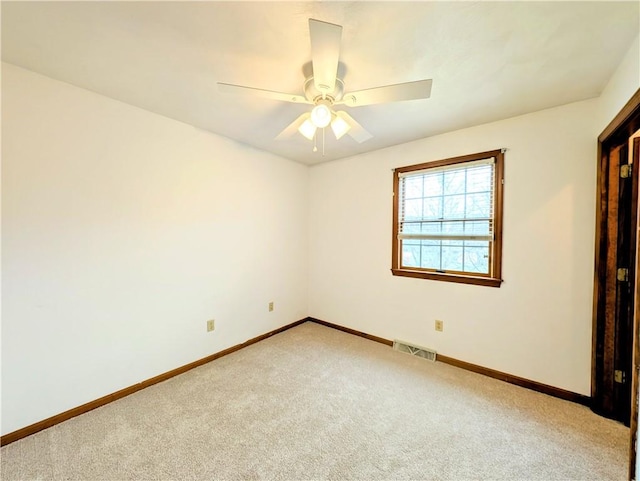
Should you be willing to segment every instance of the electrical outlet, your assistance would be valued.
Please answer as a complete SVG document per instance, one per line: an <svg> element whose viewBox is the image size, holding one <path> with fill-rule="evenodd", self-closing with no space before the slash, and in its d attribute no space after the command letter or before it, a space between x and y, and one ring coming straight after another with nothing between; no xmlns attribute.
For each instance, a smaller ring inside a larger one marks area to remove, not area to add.
<svg viewBox="0 0 640 481"><path fill-rule="evenodd" d="M443 331L443 321L441 320L435 320L435 330L441 332Z"/></svg>
<svg viewBox="0 0 640 481"><path fill-rule="evenodd" d="M209 332L214 331L215 327L215 322L213 319L207 321L207 332Z"/></svg>
<svg viewBox="0 0 640 481"><path fill-rule="evenodd" d="M269 302L268 307L269 312L272 312L274 309L274 302Z"/></svg>

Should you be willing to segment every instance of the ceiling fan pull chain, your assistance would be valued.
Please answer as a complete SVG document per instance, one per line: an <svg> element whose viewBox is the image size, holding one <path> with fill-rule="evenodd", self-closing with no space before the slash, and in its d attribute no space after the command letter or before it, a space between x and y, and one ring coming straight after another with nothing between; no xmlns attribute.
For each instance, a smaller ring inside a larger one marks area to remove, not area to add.
<svg viewBox="0 0 640 481"><path fill-rule="evenodd" d="M314 139L314 145L312 150L313 152L317 152L317 130L314 134L313 141Z"/></svg>

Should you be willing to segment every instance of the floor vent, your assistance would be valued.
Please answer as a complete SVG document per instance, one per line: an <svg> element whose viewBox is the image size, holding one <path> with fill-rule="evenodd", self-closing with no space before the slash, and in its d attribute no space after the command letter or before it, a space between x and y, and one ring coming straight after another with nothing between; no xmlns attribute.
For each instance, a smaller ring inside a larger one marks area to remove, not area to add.
<svg viewBox="0 0 640 481"><path fill-rule="evenodd" d="M435 350L430 349L423 347L406 343L398 340L394 340L393 349L402 352L426 359L427 360L435 362L437 354Z"/></svg>

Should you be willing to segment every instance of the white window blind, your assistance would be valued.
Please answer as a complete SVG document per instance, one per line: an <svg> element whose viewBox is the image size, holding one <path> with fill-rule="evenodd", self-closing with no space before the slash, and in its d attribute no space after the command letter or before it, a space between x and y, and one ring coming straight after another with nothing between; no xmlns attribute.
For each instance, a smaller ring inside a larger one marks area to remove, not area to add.
<svg viewBox="0 0 640 481"><path fill-rule="evenodd" d="M399 174L399 192L398 239L402 241L407 240L488 241L494 240L494 191L495 157Z"/></svg>

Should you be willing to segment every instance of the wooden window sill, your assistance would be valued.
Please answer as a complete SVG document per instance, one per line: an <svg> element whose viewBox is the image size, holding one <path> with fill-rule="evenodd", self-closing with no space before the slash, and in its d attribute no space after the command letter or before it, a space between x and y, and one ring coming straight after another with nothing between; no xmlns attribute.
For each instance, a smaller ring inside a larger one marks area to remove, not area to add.
<svg viewBox="0 0 640 481"><path fill-rule="evenodd" d="M402 269L391 269L392 274L395 276L409 277L442 281L486 286L491 287L501 287L502 279L474 276L468 276L456 274L431 272Z"/></svg>

